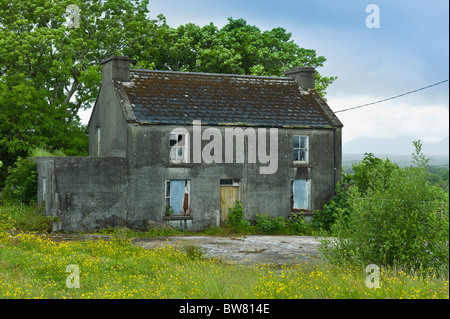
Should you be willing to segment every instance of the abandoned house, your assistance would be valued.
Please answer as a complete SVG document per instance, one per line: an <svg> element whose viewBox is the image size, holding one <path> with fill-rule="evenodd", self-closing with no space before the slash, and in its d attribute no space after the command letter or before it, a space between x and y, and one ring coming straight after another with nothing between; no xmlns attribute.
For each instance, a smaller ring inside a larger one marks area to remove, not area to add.
<svg viewBox="0 0 450 319"><path fill-rule="evenodd" d="M327 203L333 195L335 185L341 176L341 148L342 124L315 89L315 69L307 66L286 71L284 77L247 76L130 69L130 59L122 56L113 56L102 62L102 81L89 123L89 157L42 157L37 159L38 173L38 201L45 204L47 214L55 217L54 231L83 231L109 227L145 228L151 222L162 223L183 229L200 230L220 225L227 219L229 208L239 199L245 212L244 219L254 220L257 214L288 217L291 213L302 212L307 217Z"/></svg>

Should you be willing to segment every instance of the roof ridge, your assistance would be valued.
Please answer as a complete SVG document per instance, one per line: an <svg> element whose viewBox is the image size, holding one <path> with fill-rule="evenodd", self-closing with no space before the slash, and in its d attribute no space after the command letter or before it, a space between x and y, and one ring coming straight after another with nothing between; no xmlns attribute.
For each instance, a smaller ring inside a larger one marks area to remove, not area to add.
<svg viewBox="0 0 450 319"><path fill-rule="evenodd" d="M156 73L179 74L193 75L208 76L231 77L248 78L262 79L277 80L294 81L294 78L287 77L265 76L250 75L230 74L218 73L196 72L175 71L165 70L158 70L138 69L130 69L130 72L134 72L138 71L139 72Z"/></svg>

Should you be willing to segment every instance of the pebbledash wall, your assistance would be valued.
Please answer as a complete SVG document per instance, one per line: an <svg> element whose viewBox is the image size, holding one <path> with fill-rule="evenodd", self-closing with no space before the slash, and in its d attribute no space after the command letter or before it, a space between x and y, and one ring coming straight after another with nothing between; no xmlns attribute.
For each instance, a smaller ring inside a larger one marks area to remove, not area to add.
<svg viewBox="0 0 450 319"><path fill-rule="evenodd" d="M47 215L55 217L53 231L86 231L109 227L146 228L149 222L165 223L181 229L200 230L219 225L221 199L220 186L221 180L234 180L239 182L239 197L245 212L245 219L254 221L257 213L288 217L292 211L292 180L303 179L310 181L309 188L307 213L322 208L332 197L335 184L341 178L341 127L311 128L277 128L277 171L272 174L260 174L260 168L269 164L248 163L247 138L244 147L246 154L244 163L236 163L236 150L233 163L193 163L192 147L188 163L174 163L170 161L170 133L181 126L169 125L128 123L113 88L104 78L89 125L90 143L90 157L37 157L38 179L38 202L45 203ZM171 180L189 180L189 216L167 216L167 183ZM294 163L292 157L294 135L309 136L309 159L307 163ZM193 145L193 124L183 126L189 133L189 145ZM214 126L225 136L226 126ZM269 148L269 131L267 127L267 147ZM209 141L201 140L202 149ZM233 128L241 127L245 131L249 126L233 126ZM202 131L212 126L201 126ZM225 155L225 144L221 153Z"/></svg>

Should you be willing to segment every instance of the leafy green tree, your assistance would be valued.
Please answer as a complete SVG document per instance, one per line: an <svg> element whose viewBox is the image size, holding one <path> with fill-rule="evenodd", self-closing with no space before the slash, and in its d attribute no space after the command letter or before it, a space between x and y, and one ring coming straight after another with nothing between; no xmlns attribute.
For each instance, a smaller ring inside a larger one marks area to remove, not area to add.
<svg viewBox="0 0 450 319"><path fill-rule="evenodd" d="M428 169L429 174L428 177L428 181L434 185L438 185L439 186L445 190L448 190L449 182L449 170L447 167L431 166Z"/></svg>
<svg viewBox="0 0 450 319"><path fill-rule="evenodd" d="M326 59L322 56L317 56L315 50L302 48L291 39L291 33L280 27L267 31L261 31L258 27L248 25L245 19L228 19L229 23L220 30L211 23L203 27L190 23L181 26L175 29L167 26L163 17L159 17L163 23L158 38L155 42L157 53L151 48L155 59L150 63L155 69L214 73L271 76L284 76L284 71L299 66L311 66L317 68L322 67ZM316 88L323 97L328 85L334 81L337 77L324 77L316 72Z"/></svg>
<svg viewBox="0 0 450 319"><path fill-rule="evenodd" d="M336 192L328 204L324 205L323 209L314 212L312 223L314 227L330 232L338 216L348 217L351 213L349 199L346 189L345 183L338 182L336 186Z"/></svg>
<svg viewBox="0 0 450 319"><path fill-rule="evenodd" d="M36 199L37 187L36 181L37 177L36 162L31 158L19 158L13 167L8 170L9 175L5 185L5 189L3 190L1 198L2 202L10 204L29 204Z"/></svg>
<svg viewBox="0 0 450 319"><path fill-rule="evenodd" d="M387 180L390 176L393 171L399 168L397 164L392 162L387 158L385 160L375 157L373 153L365 153L364 159L360 162L353 164L352 167L354 174L352 175L346 175L347 181L350 185L357 186L360 192L365 193L372 185L373 181L377 180L376 177L383 178L381 179Z"/></svg>
<svg viewBox="0 0 450 319"><path fill-rule="evenodd" d="M0 0L0 159L4 164L0 169L0 188L3 184L8 170L19 157L29 156L29 150L39 146L53 151L61 149L68 155L85 155L87 151L87 129L81 125L77 114L79 110L91 107L95 100L101 80L101 61L111 55L127 55L132 59L134 67L166 70L282 76L284 71L296 66L308 66L321 67L325 61L324 56L317 57L315 51L301 48L290 39L291 35L281 28L263 32L255 26L251 26L243 19L234 20L230 18L227 25L219 29L212 24L202 27L191 24L174 28L168 26L163 15L159 15L157 20L149 20L149 0ZM66 20L72 13L65 11L68 5L76 5L79 9L79 27L69 28ZM327 86L334 81L333 77L327 78L317 74L317 89L323 96Z"/></svg>
<svg viewBox="0 0 450 319"><path fill-rule="evenodd" d="M1 0L0 5L0 158L5 165L0 170L0 187L4 182L7 167L11 167L19 156L26 157L30 149L37 147L44 147L51 150L61 149L69 155L87 155L87 129L81 126L77 113L80 109L90 107L95 100L101 79L100 61L113 54L125 54L138 61L140 57L146 58L143 49L150 46L153 30L157 28L155 21L148 19L148 0L141 1L137 0L82 1L78 0ZM80 9L79 28L68 28L66 20L70 13L65 10L69 4L76 4Z"/></svg>
<svg viewBox="0 0 450 319"><path fill-rule="evenodd" d="M449 193L436 186L430 185L427 179L428 160L422 155L420 142L414 142L417 151L413 154L414 166L403 168L393 168L389 176L385 176L385 168L383 163L376 163L374 169L378 173L372 174L369 181L370 187L363 193L356 186L349 191L351 212L349 217L340 214L334 226L335 240L323 240L323 248L324 256L333 262L351 262L363 267L370 264L402 267L406 272L412 269L427 272L432 268L436 271L448 270L449 246L448 242L449 232Z"/></svg>

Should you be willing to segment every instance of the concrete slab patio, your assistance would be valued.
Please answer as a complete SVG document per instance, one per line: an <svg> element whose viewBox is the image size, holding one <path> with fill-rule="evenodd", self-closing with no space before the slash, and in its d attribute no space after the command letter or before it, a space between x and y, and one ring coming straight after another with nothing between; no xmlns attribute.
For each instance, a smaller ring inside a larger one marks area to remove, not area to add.
<svg viewBox="0 0 450 319"><path fill-rule="evenodd" d="M261 263L278 265L287 264L294 264L320 258L320 253L318 249L320 241L311 236L266 236L250 235L252 236L234 237L194 236L175 236L148 238L138 238L134 240L135 244L144 248L149 249L166 245L184 246L185 245L195 245L203 250L204 256L218 258L228 263L235 263L249 265Z"/></svg>

